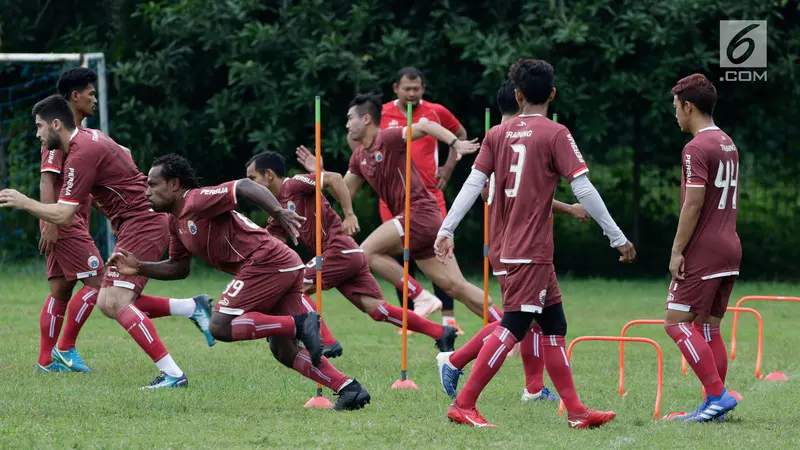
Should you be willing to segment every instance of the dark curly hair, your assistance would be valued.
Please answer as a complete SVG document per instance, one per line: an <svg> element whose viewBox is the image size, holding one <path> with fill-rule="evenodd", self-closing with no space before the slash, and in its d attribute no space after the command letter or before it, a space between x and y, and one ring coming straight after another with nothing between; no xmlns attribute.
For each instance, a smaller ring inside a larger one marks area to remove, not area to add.
<svg viewBox="0 0 800 450"><path fill-rule="evenodd" d="M554 68L546 61L534 59L520 59L510 67L509 74L509 78L523 94L528 103L537 105L544 104L548 99L554 86Z"/></svg>
<svg viewBox="0 0 800 450"><path fill-rule="evenodd" d="M161 175L165 180L178 179L182 187L191 189L200 187L200 181L187 159L177 154L172 153L154 159L152 167L161 166L162 170Z"/></svg>
<svg viewBox="0 0 800 450"><path fill-rule="evenodd" d="M57 89L60 95L68 99L73 91L77 91L81 92L87 88L91 84L96 84L98 80L98 77L96 73L90 69L82 67L76 67L64 71L60 76L57 82Z"/></svg>

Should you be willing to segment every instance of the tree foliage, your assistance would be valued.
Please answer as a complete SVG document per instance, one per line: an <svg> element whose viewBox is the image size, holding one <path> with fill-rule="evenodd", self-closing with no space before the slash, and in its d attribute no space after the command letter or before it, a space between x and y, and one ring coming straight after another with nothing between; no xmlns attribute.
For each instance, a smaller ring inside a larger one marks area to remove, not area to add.
<svg viewBox="0 0 800 450"><path fill-rule="evenodd" d="M323 96L323 146L327 169L345 171L349 153L344 132L346 104L357 91L379 91L389 100L395 70L413 64L426 72L429 99L447 105L461 120L472 137L483 134L483 113L514 59L525 56L547 59L556 69L558 95L551 108L571 130L591 166L592 177L621 226L640 248L640 263L628 270L606 262L615 256L596 226L575 225L564 219L556 219L557 267L585 274L664 274L677 220L680 149L688 139L676 126L669 90L679 78L699 71L715 81L719 95L715 121L736 140L742 159L739 229L744 249L743 275L766 278L796 276L800 267L792 258L800 233L793 220L798 204L797 177L800 173L797 64L800 51L800 10L797 1L703 0L632 0L436 1L359 0L353 3L324 1L196 0L139 2L120 0L97 3L84 0L37 1L10 4L3 11L3 51L104 51L112 66L111 114L113 136L133 149L139 165L146 169L154 156L172 151L188 156L209 184L244 175L243 162L254 153L269 149L280 151L292 162L295 146L313 142L313 97ZM769 21L768 82L719 82L719 20L762 19ZM482 232L478 207L459 228L457 247L461 256L481 254L473 239ZM364 189L355 203L364 229L371 230L378 222L374 194ZM469 162L461 163L446 192L451 200L469 171ZM570 202L572 194L562 185L557 196Z"/></svg>

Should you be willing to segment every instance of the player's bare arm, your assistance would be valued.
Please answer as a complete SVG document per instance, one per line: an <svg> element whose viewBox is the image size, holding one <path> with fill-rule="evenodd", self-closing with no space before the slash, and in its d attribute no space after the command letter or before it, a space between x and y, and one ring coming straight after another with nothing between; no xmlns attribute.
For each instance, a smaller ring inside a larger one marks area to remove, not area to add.
<svg viewBox="0 0 800 450"><path fill-rule="evenodd" d="M458 194L452 206L443 222L437 235L434 247L437 258L442 262L452 258L454 250L453 238L456 227L464 217L484 188L488 179L487 175L477 169L473 169Z"/></svg>
<svg viewBox="0 0 800 450"><path fill-rule="evenodd" d="M444 143L448 144L451 148L457 152L457 161L464 155L476 152L480 147L477 138L469 141L465 140L459 140L456 135L440 125L433 122L423 122L412 126L412 140L416 140L429 135Z"/></svg>
<svg viewBox="0 0 800 450"><path fill-rule="evenodd" d="M40 176L40 202L44 204L52 204L56 202L55 185L58 176L55 173L43 171ZM41 231L41 235L39 243L40 254L52 252L56 244L58 235L57 226L51 223L44 221Z"/></svg>
<svg viewBox="0 0 800 450"><path fill-rule="evenodd" d="M583 206L579 203L571 205L555 200L553 202L553 213L558 214L569 215L577 220L582 223L587 221L590 217Z"/></svg>
<svg viewBox="0 0 800 450"><path fill-rule="evenodd" d="M140 261L131 253L125 250L121 249L110 256L107 263L109 267L114 267L121 275L130 276L144 276L152 279L165 280L180 280L189 277L191 266L191 258L188 257L176 260L174 259L169 259L157 262L144 262Z"/></svg>
<svg viewBox="0 0 800 450"><path fill-rule="evenodd" d="M44 221L60 226L71 224L77 209L77 205L70 205L62 203L44 204L28 197L13 189L0 190L0 207L23 210Z"/></svg>
<svg viewBox="0 0 800 450"><path fill-rule="evenodd" d="M356 195L360 189L364 182L364 178L351 172L347 172L344 177L343 180L348 190L351 199L355 198Z"/></svg>
<svg viewBox="0 0 800 450"><path fill-rule="evenodd" d="M298 215L294 212L283 208L273 194L265 187L249 179L245 178L239 180L236 184L236 194L239 198L247 200L254 203L269 214L285 229L296 246L300 226L307 219Z"/></svg>
<svg viewBox="0 0 800 450"><path fill-rule="evenodd" d="M688 243L694 232L704 203L705 195L705 187L694 187L690 189L686 189L685 199L680 214L677 231L674 240L671 253L669 268L672 277L678 280L684 280L685 272L685 262L683 253Z"/></svg>
<svg viewBox="0 0 800 450"><path fill-rule="evenodd" d="M298 163L307 171L312 173L316 173L316 158L314 154L308 150L305 146L302 145L296 148L296 154ZM323 171L324 169L323 159L320 155L320 167Z"/></svg>
<svg viewBox="0 0 800 450"><path fill-rule="evenodd" d="M323 179L323 187L330 192L333 197L341 206L344 215L342 229L348 235L352 236L360 231L357 216L353 213L352 200L349 190L343 178L340 174L333 172L325 172Z"/></svg>

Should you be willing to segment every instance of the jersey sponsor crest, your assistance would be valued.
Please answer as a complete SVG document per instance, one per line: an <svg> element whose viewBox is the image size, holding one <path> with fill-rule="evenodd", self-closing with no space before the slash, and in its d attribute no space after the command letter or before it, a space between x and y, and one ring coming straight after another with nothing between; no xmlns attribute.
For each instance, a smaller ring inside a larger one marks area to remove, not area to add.
<svg viewBox="0 0 800 450"><path fill-rule="evenodd" d="M288 201L287 204L287 209L293 212L297 211L296 210L296 206L294 202L292 201Z"/></svg>
<svg viewBox="0 0 800 450"><path fill-rule="evenodd" d="M99 266L99 260L97 256L93 255L89 257L88 262L89 267L93 269L97 269Z"/></svg>
<svg viewBox="0 0 800 450"><path fill-rule="evenodd" d="M539 299L541 304L544 305L546 301L546 297L547 291L548 290L544 289L540 291L539 295Z"/></svg>
<svg viewBox="0 0 800 450"><path fill-rule="evenodd" d="M381 152L376 152L375 155L375 160L378 162L382 162L383 160L383 156Z"/></svg>
<svg viewBox="0 0 800 450"><path fill-rule="evenodd" d="M203 195L214 195L225 194L229 192L229 190L227 186L223 187L211 188L204 188L200 190L200 194Z"/></svg>
<svg viewBox="0 0 800 450"><path fill-rule="evenodd" d="M195 235L196 234L198 229L197 228L196 224L191 220L190 219L187 223L187 225L189 232L193 235Z"/></svg>

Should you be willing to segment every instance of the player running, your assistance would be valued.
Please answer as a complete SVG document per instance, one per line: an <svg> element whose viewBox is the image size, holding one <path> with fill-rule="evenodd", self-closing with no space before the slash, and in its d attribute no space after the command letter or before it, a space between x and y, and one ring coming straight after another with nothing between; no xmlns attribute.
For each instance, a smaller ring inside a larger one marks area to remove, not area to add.
<svg viewBox="0 0 800 450"><path fill-rule="evenodd" d="M92 371L83 361L76 349L75 343L81 329L94 309L104 270L102 258L89 233L91 197L80 205L70 225L59 227L49 222L41 221L42 227L40 250L47 255L47 276L51 291L40 316L40 350L36 372L60 372L64 371L87 372ZM98 76L88 68L79 67L66 70L61 75L57 83L57 90L70 104L77 127L87 117L92 117L97 103L95 84ZM63 166L64 154L60 149L49 150L43 144L40 189L40 202L45 203L55 203L62 186L63 179L61 172ZM181 299L141 298L137 303L171 302L172 308L179 310L197 325L197 320L202 318L202 311L209 309L208 296L201 295L191 299ZM73 289L79 279L85 286L72 296ZM63 323L65 330L56 344ZM208 333L209 345L213 345L213 339Z"/></svg>
<svg viewBox="0 0 800 450"><path fill-rule="evenodd" d="M494 427L476 409L476 399L503 363L508 353L528 332L534 319L542 329L544 362L551 379L567 408L569 427L588 428L602 425L615 417L615 412L601 412L585 407L576 394L571 371L565 356L566 321L561 296L552 262L553 255L552 224L553 195L560 176L566 178L579 201L601 226L615 248L622 254L620 262L633 262L636 251L610 216L600 196L587 177L588 169L578 148L567 128L544 117L549 104L555 96L553 67L544 61L522 58L511 67L509 77L516 87L516 98L522 109L520 115L490 130L485 140L472 172L462 188L440 230L436 243L436 255L443 261L453 256L453 231L474 202L490 175L494 173L497 194L493 199L494 206L505 213L500 236L500 261L508 272L502 285L504 316L491 333L483 330L467 344L482 345L470 375L464 387L448 410L448 418L455 422L480 427ZM457 370L449 361L440 361L442 384L455 390Z"/></svg>
<svg viewBox="0 0 800 450"><path fill-rule="evenodd" d="M145 197L146 177L138 171L129 153L110 138L97 131L77 127L69 102L59 95L53 95L37 103L33 109L38 136L47 149L60 149L65 156L62 174L64 180L58 203L44 204L31 199L12 189L0 190L0 206L25 210L40 219L61 226L71 224L79 206L88 201L91 196L109 220L118 239L117 246L131 251L139 257L156 259L161 256L168 247L167 216L150 211ZM200 309L192 299L138 298L148 279L141 276L126 276L112 270L106 270L98 296L97 304L105 315L116 320L155 363L161 373L147 388L182 387L188 384L187 378L168 352L158 336L150 317L189 314L204 334L209 335L210 312L206 304ZM182 303L188 306L182 311Z"/></svg>
<svg viewBox="0 0 800 450"><path fill-rule="evenodd" d="M398 127L380 130L381 106L379 95L360 94L351 102L348 112L348 139L354 147L344 181L353 199L365 180L388 205L395 217L392 221L384 223L371 233L361 245L368 260L370 269L391 283L402 287L404 274L403 268L392 256L403 252L405 192L406 127ZM436 260L433 246L442 218L435 199L425 187L416 168L412 162L411 183L411 217L410 256L427 277L453 297L460 300L477 315L483 316L483 291L465 280L455 260L442 264ZM414 140L429 135L449 144L460 153L469 153L477 150L478 144L472 141L460 141L452 133L434 122L423 122L412 128ZM424 291L417 281L409 276L409 299L415 300ZM299 150L298 159L305 168L311 167L314 157L308 150ZM490 322L498 321L503 313L493 304L490 308ZM417 302L416 313L425 316Z"/></svg>
<svg viewBox="0 0 800 450"><path fill-rule="evenodd" d="M359 230L357 218L353 213L350 195L341 175L333 172L322 172L322 184L342 206L345 217L343 222L325 197L321 195L323 264L322 285L323 290L335 288L356 307L376 321L381 321L402 327L402 309L387 303L377 282L371 273L363 251L351 236ZM305 217L315 217L316 174L298 175L286 179L286 166L284 157L274 152L265 152L253 157L247 164L247 174L248 178L268 188L284 207L297 212ZM440 351L452 351L457 333L456 327L437 324L408 311L408 329L425 334L435 340ZM309 252L315 252L316 246L315 222L309 220L301 225L299 241ZM315 292L316 267L313 259L306 265L303 289L307 293ZM285 231L272 219L267 231L285 242ZM326 349L337 356L341 354L340 346L337 355L334 348Z"/></svg>
<svg viewBox="0 0 800 450"><path fill-rule="evenodd" d="M681 209L676 235L673 243L669 267L672 276L666 304L665 331L675 342L705 388L706 396L704 403L691 413L678 415L675 419L690 422L704 422L722 418L737 406L737 400L724 387L727 368L727 351L719 330L739 269L742 255L741 244L736 230L739 171L738 151L732 139L715 125L712 117L716 101L716 89L706 77L700 74L694 74L678 81L671 91L678 124L681 130L693 135L693 139L684 146L682 154Z"/></svg>
<svg viewBox="0 0 800 450"><path fill-rule="evenodd" d="M184 279L189 275L192 255L197 255L218 270L234 276L214 308L210 330L216 339L226 342L268 338L272 352L277 360L308 378L333 390L340 397L334 407L338 410L360 409L370 401L370 395L359 382L342 374L322 354L318 313L304 309L302 298L303 277L305 266L299 256L287 246L235 210L241 200L251 201L267 212L295 241L303 218L290 209L284 209L266 188L248 179L235 180L218 186L201 188L188 161L179 155L170 154L155 160L147 178L147 199L152 210L170 213L170 242L169 259L158 262L139 261L134 255L121 249L109 259L109 265L117 267L121 274L167 280ZM299 349L298 340L303 342L305 349Z"/></svg>
<svg viewBox="0 0 800 450"><path fill-rule="evenodd" d="M380 129L396 127L407 123L407 105L412 104L412 123L416 125L421 122L436 122L451 132L460 140L466 140L467 136L466 130L451 112L442 105L423 100L426 86L423 73L414 67L406 67L398 70L393 88L397 99L383 104L380 122ZM412 142L412 159L426 188L434 195L443 219L447 212L445 199L443 191L452 174L458 160L457 152L451 148L445 164L439 168L439 148L437 139L431 136L426 136ZM442 309L442 324L454 326L463 334L455 320L453 299L434 283L434 295L419 295L415 300L420 306L416 311L427 315L436 310ZM379 199L379 211L382 223L390 221L394 218L385 202ZM410 260L409 272L412 277L416 271L416 264ZM402 283L396 290L398 299L402 302ZM402 255L396 255L395 259L402 265ZM415 309L415 302L409 302L409 309Z"/></svg>

